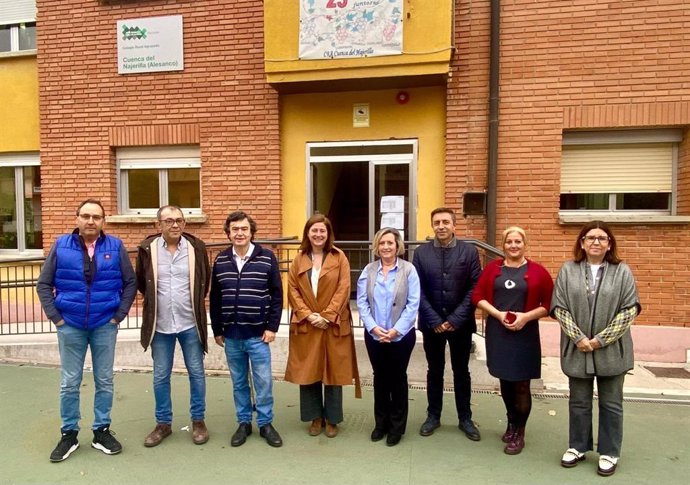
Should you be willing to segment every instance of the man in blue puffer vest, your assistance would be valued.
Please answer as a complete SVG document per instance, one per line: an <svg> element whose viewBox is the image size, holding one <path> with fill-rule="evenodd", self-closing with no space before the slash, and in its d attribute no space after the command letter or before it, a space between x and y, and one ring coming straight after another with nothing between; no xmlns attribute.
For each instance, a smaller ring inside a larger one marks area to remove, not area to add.
<svg viewBox="0 0 690 485"><path fill-rule="evenodd" d="M77 440L80 415L80 389L86 352L90 346L95 386L93 434L92 446L107 454L118 454L123 448L110 431L111 413L113 397L113 372L114 354L119 322L126 317L136 295L136 283L134 271L122 241L101 231L105 221L105 210L99 200L89 199L80 204L77 210L77 228L72 233L58 238L47 257L37 283L37 292L45 313L56 326L61 363L60 409L62 423L60 441L49 457L52 462L63 461L80 446Z"/></svg>

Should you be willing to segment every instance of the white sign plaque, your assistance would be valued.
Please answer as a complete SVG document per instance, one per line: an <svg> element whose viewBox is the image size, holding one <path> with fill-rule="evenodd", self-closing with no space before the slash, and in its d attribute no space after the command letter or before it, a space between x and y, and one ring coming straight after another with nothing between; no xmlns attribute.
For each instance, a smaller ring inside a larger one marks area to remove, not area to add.
<svg viewBox="0 0 690 485"><path fill-rule="evenodd" d="M117 21L118 74L144 73L168 71L178 71L184 69L183 41L183 20L181 15L130 19Z"/></svg>

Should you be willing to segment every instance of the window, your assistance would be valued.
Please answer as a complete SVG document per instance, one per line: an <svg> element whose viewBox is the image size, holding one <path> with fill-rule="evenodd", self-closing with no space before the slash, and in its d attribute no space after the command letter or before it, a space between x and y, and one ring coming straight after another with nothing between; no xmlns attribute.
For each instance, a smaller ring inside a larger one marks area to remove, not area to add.
<svg viewBox="0 0 690 485"><path fill-rule="evenodd" d="M30 50L36 50L36 22L27 22L11 25L0 25L0 52L12 52Z"/></svg>
<svg viewBox="0 0 690 485"><path fill-rule="evenodd" d="M36 0L0 0L0 53L7 52L16 52L36 49Z"/></svg>
<svg viewBox="0 0 690 485"><path fill-rule="evenodd" d="M564 132L561 169L560 212L612 212L669 215L675 212L675 200L674 189L678 144L682 138L681 129L653 130L644 130L585 132Z"/></svg>
<svg viewBox="0 0 690 485"><path fill-rule="evenodd" d="M178 205L188 214L201 214L200 195L200 169L201 165L199 148L191 146L173 147L117 148L117 158L119 174L119 214L131 214L154 215L159 207L169 204Z"/></svg>
<svg viewBox="0 0 690 485"><path fill-rule="evenodd" d="M0 155L0 253L25 253L34 250L42 251L41 196L40 162L37 154L17 154L15 155Z"/></svg>

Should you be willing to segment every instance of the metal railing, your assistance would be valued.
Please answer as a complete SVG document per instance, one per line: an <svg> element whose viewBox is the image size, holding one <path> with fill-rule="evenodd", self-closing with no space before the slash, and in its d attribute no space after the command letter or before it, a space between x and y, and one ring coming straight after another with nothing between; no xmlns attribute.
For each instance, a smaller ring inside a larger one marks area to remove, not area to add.
<svg viewBox="0 0 690 485"><path fill-rule="evenodd" d="M0 336L11 335L51 333L56 330L42 310L36 291L36 285L45 257L31 259L7 260L0 262ZM337 241L336 245L345 252L350 262L352 289L351 297L355 298L356 282L364 266L373 260L369 241ZM284 282L291 262L297 254L300 242L294 238L276 240L256 240L260 244L273 250L279 262L280 271L284 274ZM128 315L119 327L126 329L139 329L142 306L142 296L138 294ZM474 239L461 239L477 247L484 263L502 255L500 251L482 241ZM213 262L218 253L228 247L228 243L215 243L207 245L210 261ZM427 241L407 241L405 259L411 260L414 249ZM290 312L287 307L280 324L287 325ZM137 251L129 251L133 266ZM355 326L361 326L361 322L355 320ZM483 333L483 324L479 331ZM355 308L354 301L350 303ZM286 308L288 303L285 297Z"/></svg>

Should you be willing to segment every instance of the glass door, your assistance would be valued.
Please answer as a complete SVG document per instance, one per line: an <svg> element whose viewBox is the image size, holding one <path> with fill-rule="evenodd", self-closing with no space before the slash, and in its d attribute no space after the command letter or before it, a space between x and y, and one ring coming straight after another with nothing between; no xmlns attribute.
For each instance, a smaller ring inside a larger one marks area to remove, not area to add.
<svg viewBox="0 0 690 485"><path fill-rule="evenodd" d="M417 144L415 140L387 140L378 142L309 143L307 149L309 162L308 183L310 190L306 217L318 211L330 218L333 225L336 239L342 241L370 241L380 227L393 227L400 230L405 240L416 237L414 210L416 203L415 181Z"/></svg>

